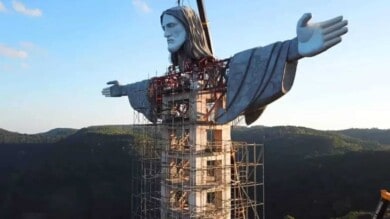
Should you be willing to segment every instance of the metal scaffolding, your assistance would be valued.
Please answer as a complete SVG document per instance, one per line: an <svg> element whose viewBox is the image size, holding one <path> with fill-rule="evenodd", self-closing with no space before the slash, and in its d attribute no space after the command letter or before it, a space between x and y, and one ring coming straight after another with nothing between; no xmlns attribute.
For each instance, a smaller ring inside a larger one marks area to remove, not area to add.
<svg viewBox="0 0 390 219"><path fill-rule="evenodd" d="M154 93L152 102L159 119L158 125L151 125L137 126L138 139L135 143L139 159L134 160L140 168L133 175L132 185L137 188L138 194L132 194L132 211L140 218L218 218L222 219L231 218L237 219L258 218L264 218L264 185L263 181L264 173L264 149L262 145L242 142L235 142L230 139L231 124L215 124L214 119L218 110L222 109L226 106L225 93L225 79L223 75L227 61L207 60L197 66L190 66L186 72L180 72L176 69L171 68L165 76L152 79L150 92ZM135 122L139 123L139 117L135 115Z"/></svg>

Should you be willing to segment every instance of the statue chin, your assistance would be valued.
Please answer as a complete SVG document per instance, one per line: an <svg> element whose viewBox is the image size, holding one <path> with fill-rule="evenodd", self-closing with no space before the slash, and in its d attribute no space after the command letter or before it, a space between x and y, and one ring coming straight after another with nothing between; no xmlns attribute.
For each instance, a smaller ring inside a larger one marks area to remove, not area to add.
<svg viewBox="0 0 390 219"><path fill-rule="evenodd" d="M174 53L178 51L180 49L181 45L168 45L168 50L170 53Z"/></svg>
<svg viewBox="0 0 390 219"><path fill-rule="evenodd" d="M185 34L181 34L180 36L176 37L177 38L172 41L174 42L170 42L167 44L168 50L170 53L174 53L178 51L184 44L186 39L185 36Z"/></svg>

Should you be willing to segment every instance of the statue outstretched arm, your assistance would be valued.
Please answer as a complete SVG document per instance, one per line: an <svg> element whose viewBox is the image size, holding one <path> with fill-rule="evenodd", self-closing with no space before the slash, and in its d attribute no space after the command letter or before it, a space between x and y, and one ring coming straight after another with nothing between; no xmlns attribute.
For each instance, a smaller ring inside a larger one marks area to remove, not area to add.
<svg viewBox="0 0 390 219"><path fill-rule="evenodd" d="M300 19L297 24L298 51L299 55L306 57L311 57L323 52L337 44L341 42L341 36L348 32L347 25L348 21L343 19L342 15L322 22L314 23L308 23L312 16L310 13L305 13Z"/></svg>
<svg viewBox="0 0 390 219"><path fill-rule="evenodd" d="M157 120L157 117L149 100L149 89L150 79L141 81L125 85L120 85L118 81L111 81L106 83L113 86L104 88L102 91L102 94L107 97L116 97L127 96L130 104L133 109L143 114L149 121L154 122Z"/></svg>
<svg viewBox="0 0 390 219"><path fill-rule="evenodd" d="M124 86L120 85L118 81L114 80L115 81L111 81L107 82L107 85L113 85L102 90L102 95L104 95L106 97L117 97L126 96L127 94L126 86Z"/></svg>

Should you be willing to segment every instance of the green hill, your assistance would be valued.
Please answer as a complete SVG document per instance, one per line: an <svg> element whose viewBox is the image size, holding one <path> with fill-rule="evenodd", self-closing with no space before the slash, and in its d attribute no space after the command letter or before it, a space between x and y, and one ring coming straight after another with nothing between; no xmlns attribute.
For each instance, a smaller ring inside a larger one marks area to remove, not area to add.
<svg viewBox="0 0 390 219"><path fill-rule="evenodd" d="M141 151L139 141L150 141L151 136L159 136L159 129L152 126L145 127L137 126L95 126L78 130L68 129L57 129L34 135L28 135L0 130L0 218L22 218L34 214L42 215L42 218L131 218L130 207L132 203L131 194L139 192L139 188L132 184L132 179L139 178L139 164L137 160ZM364 134L364 130L359 130L359 134L343 131L322 131L301 127L270 127L257 126L253 127L234 127L232 133L233 140L261 143L265 145L265 197L266 218L282 218L286 215L291 215L297 218L334 218L360 211L371 212L375 209L379 196L379 189L383 188L390 189L390 175L387 170L390 165L390 150L385 140L387 132L382 133L378 130Z"/></svg>
<svg viewBox="0 0 390 219"><path fill-rule="evenodd" d="M390 145L390 129L385 129L387 130L372 128L374 129L351 129L336 131L334 132L338 133L355 138L363 140L378 142L378 143L386 145Z"/></svg>
<svg viewBox="0 0 390 219"><path fill-rule="evenodd" d="M390 149L390 145L386 145L379 143L374 136L370 140L354 138L346 135L331 131L322 131L301 127L286 126L274 127L255 126L253 127L235 127L232 132L232 137L234 140L265 144L270 154L271 153L284 154L306 156L304 157L339 154L351 151L376 150L385 150Z"/></svg>
<svg viewBox="0 0 390 219"><path fill-rule="evenodd" d="M297 218L334 218L343 216L350 212L365 211L372 211L378 202L379 194L379 189L384 188L390 189L390 174L387 173L390 166L390 146L384 140L387 132L379 130L330 131L322 131L300 127L285 126L279 127L272 127L256 126L254 127L235 127L232 132L232 139L265 144L265 181L267 218L282 218L286 215L291 215ZM349 215L358 215L351 212Z"/></svg>
<svg viewBox="0 0 390 219"><path fill-rule="evenodd" d="M22 134L15 132L11 132L0 128L0 144L31 144L36 143L34 144L45 143L51 143L56 142L69 136L73 134L77 131L76 129L62 128L57 128L44 133L36 134Z"/></svg>

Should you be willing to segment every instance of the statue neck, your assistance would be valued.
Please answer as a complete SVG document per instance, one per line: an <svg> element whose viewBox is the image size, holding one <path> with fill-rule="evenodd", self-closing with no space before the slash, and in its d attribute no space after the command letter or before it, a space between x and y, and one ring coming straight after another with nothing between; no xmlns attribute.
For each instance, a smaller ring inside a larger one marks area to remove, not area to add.
<svg viewBox="0 0 390 219"><path fill-rule="evenodd" d="M180 50L177 55L178 59L178 63L177 63L179 67L180 71L184 71L186 70L185 66L192 63L194 61L186 55L182 50Z"/></svg>

